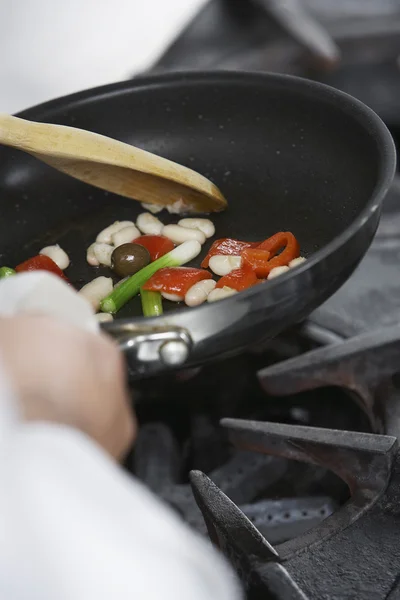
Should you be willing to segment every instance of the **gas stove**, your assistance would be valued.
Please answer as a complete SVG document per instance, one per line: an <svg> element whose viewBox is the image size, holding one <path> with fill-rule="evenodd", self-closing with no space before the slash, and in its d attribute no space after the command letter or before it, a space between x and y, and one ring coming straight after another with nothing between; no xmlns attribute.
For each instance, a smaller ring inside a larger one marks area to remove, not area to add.
<svg viewBox="0 0 400 600"><path fill-rule="evenodd" d="M227 556L241 577L249 598L395 598L399 574L397 528L399 524L397 435L400 427L398 392L397 357L400 346L400 327L378 328L346 338L322 327L320 314L318 328L312 320L280 337L268 348L258 349L243 356L162 381L143 382L137 392L137 409L141 427L131 466L136 475L171 506L195 530L209 537Z"/></svg>
<svg viewBox="0 0 400 600"><path fill-rule="evenodd" d="M400 458L398 444L400 425L400 178L396 178L385 203L380 226L370 250L350 280L305 322L289 330L264 347L250 348L245 355L160 379L141 382L136 390L137 410L141 427L134 455L129 460L129 468L201 535L207 536L225 554L239 574L249 599L375 599L400 599ZM153 70L220 68L271 70L315 78L347 91L373 107L387 123L395 138L400 143L400 113L398 106L400 79L400 2L307 1L239 0L215 0L207 4L156 65Z"/></svg>

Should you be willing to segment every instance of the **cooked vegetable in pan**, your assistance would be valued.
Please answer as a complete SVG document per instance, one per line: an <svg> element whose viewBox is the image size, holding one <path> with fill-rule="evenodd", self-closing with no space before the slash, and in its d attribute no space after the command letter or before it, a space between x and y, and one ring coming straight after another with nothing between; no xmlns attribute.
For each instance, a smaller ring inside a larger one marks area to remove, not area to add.
<svg viewBox="0 0 400 600"><path fill-rule="evenodd" d="M102 230L86 251L87 262L94 267L102 265L110 269L113 277L96 277L81 288L79 293L88 300L95 312L99 311L98 320L104 322L108 320L136 295L140 294L143 314L148 317L163 315L162 301L183 302L188 306L197 306L205 302L215 302L276 277L301 264L306 259L300 256L300 246L292 232L279 232L263 241L251 242L228 238L214 240L199 268L190 267L190 262L200 254L202 246L215 235L215 226L209 218L182 218L175 224L164 225L151 211L141 213L135 221L117 221ZM38 255L27 260L13 269L5 266L0 269L0 278L8 277L20 272L38 270L46 270L69 282L63 271L69 267L70 260L66 252L58 245L44 247ZM114 285L115 276L121 279ZM212 275L219 276L217 282Z"/></svg>
<svg viewBox="0 0 400 600"><path fill-rule="evenodd" d="M16 272L14 269L7 267L1 267L0 270L0 279L2 278L6 278L8 277L16 274Z"/></svg>
<svg viewBox="0 0 400 600"><path fill-rule="evenodd" d="M133 275L148 265L151 261L151 257L149 251L143 246L137 243L124 243L114 249L111 255L111 268L116 274L122 278Z"/></svg>

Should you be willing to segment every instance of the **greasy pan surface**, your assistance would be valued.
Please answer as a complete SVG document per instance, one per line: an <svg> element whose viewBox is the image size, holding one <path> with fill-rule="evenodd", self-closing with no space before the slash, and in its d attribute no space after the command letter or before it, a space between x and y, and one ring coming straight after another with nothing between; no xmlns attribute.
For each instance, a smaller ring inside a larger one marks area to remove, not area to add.
<svg viewBox="0 0 400 600"><path fill-rule="evenodd" d="M374 114L352 98L318 84L284 76L225 73L212 73L144 78L92 90L57 100L25 111L21 116L34 120L63 124L90 130L125 141L195 169L215 182L229 201L229 210L211 217L216 227L216 237L234 237L246 240L263 240L277 231L290 230L299 238L303 254L310 259L300 268L271 282L222 302L193 309L165 306L167 313L159 323L177 324L189 328L194 344L191 362L198 362L240 349L259 339L271 337L284 327L302 318L335 291L351 273L367 249L378 223L381 202L391 182L395 166L394 147L386 128ZM12 266L33 255L48 243L59 243L70 255L73 263L67 272L73 283L81 285L108 269L97 271L86 264L86 249L101 229L115 220L134 219L142 210L140 204L97 190L55 171L31 157L0 146L0 194L2 210L0 224L0 249L3 264ZM119 313L121 317L138 318L141 313L139 300L135 299ZM163 213L159 217L165 223L178 220Z"/></svg>

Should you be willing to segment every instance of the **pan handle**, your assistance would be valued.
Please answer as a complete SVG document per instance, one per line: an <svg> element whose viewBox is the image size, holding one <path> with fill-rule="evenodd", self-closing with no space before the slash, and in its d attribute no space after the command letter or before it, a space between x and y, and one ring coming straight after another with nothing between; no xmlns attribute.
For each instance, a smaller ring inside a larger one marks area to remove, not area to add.
<svg viewBox="0 0 400 600"><path fill-rule="evenodd" d="M184 328L173 326L161 326L141 325L130 322L118 321L116 322L102 324L102 330L114 339L125 356L131 378L144 377L160 373L172 368L180 367L186 363L190 355L193 343L189 332Z"/></svg>

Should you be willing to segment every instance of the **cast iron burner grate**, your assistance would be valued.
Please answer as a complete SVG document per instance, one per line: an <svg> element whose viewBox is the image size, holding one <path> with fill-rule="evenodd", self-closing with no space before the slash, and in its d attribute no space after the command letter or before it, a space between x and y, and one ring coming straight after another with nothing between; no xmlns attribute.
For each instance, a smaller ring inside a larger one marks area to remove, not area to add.
<svg viewBox="0 0 400 600"><path fill-rule="evenodd" d="M318 523L336 509L337 505L329 496L299 496L294 498L266 499L251 502L252 498L257 497L278 482L282 485L282 479L288 476L287 461L270 457L258 455L252 452L242 452L238 451L223 467L211 471L210 477L226 495L233 499L254 525L266 534L272 543L278 543L303 533ZM136 450L136 474L155 493L161 497L182 516L187 523L200 533L207 535L207 529L200 511L197 507L190 485L176 482L168 466L175 463L171 458L171 452L176 455L170 431L162 423L143 427ZM147 443L156 440L150 453ZM303 471L306 479L308 473Z"/></svg>
<svg viewBox="0 0 400 600"><path fill-rule="evenodd" d="M315 324L312 317L308 323L281 336L269 348L259 349L256 353L207 367L178 381L145 382L141 392L147 399L137 407L142 425L134 457L134 471L151 489L168 503L196 530L209 536L228 556L242 578L249 598L361 598L400 598L397 542L399 461L396 438L375 433L388 433L397 437L400 430L398 358L400 351L400 325L375 329L347 338Z"/></svg>
<svg viewBox="0 0 400 600"><path fill-rule="evenodd" d="M400 399L398 387L399 380L400 324L389 328L385 328L351 338L345 341L315 350L271 366L259 371L258 376L265 391L273 395L282 395L334 385L348 389L360 404L367 415L374 431L385 432L398 437L400 433Z"/></svg>
<svg viewBox="0 0 400 600"><path fill-rule="evenodd" d="M301 461L331 469L349 485L351 496L347 503L308 533L274 548L235 504L203 473L195 471L190 475L195 497L204 517L210 538L228 557L241 577L250 600L285 599L373 599L394 599L400 597L400 547L396 533L400 515L400 460L396 438L388 436L231 419L221 422L228 432L232 443L243 451L252 451L289 460Z"/></svg>
<svg viewBox="0 0 400 600"><path fill-rule="evenodd" d="M288 460L258 455L252 452L234 451L219 424L221 417L234 417L311 424L327 427L333 425L340 429L371 430L367 416L348 396L335 389L324 389L324 403L320 403L320 391L296 395L284 400L265 395L257 379L255 365L259 362L265 364L266 354L261 357L242 357L205 368L193 378L184 382L154 383L150 392L148 381L141 393L147 396L143 403L139 392L138 413L141 426L133 458L133 471L146 485L174 508L188 524L205 535L206 528L191 491L188 474L192 469L205 471L216 483L267 536L272 543L279 543L302 534L325 518L348 498L347 488L340 480L325 469L315 466L292 466ZM285 347L290 348L289 341Z"/></svg>

